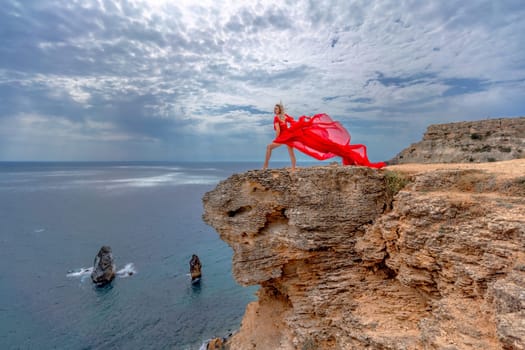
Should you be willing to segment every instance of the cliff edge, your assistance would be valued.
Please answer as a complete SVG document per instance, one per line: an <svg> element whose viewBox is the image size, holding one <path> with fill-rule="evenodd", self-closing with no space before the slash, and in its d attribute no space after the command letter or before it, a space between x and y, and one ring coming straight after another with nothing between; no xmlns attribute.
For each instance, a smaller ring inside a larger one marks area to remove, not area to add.
<svg viewBox="0 0 525 350"><path fill-rule="evenodd" d="M257 301L248 305L240 330L227 342L228 349L303 349L525 349L525 158L511 161L479 164L412 164L391 166L382 170L359 167L327 166L298 169L294 174L284 169L256 170L231 176L204 196L204 218L233 249L233 275L241 285L260 285Z"/></svg>

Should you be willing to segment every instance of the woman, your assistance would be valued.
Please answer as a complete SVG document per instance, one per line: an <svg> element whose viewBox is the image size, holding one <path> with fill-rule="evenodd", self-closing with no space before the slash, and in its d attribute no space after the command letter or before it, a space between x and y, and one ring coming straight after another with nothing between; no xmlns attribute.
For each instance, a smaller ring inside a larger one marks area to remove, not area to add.
<svg viewBox="0 0 525 350"><path fill-rule="evenodd" d="M272 150L284 144L284 142L276 142L280 138L287 139L288 124L292 124L294 122L293 118L288 115L284 113L284 109L281 103L275 105L274 110L275 115L274 118L274 129L276 132L276 138L272 143L267 146L266 155L264 164L263 169L267 169L269 161L271 156ZM291 168L294 172L296 164L296 160L293 148L289 145L287 145L288 151L290 157L291 163Z"/></svg>
<svg viewBox="0 0 525 350"><path fill-rule="evenodd" d="M346 129L338 122L333 120L326 114L317 114L312 117L302 116L296 121L291 117L285 114L282 104L276 104L274 111L276 115L274 118L274 128L277 134L272 143L267 146L266 158L263 168L266 169L273 149L283 144L287 145L292 163L292 170L295 170L295 156L292 149L294 148L319 160L325 160L337 156L341 157L344 165L351 165L366 166L376 168L381 168L385 166L386 162L381 162L373 163L368 160L366 146L361 144L350 145L350 135Z"/></svg>

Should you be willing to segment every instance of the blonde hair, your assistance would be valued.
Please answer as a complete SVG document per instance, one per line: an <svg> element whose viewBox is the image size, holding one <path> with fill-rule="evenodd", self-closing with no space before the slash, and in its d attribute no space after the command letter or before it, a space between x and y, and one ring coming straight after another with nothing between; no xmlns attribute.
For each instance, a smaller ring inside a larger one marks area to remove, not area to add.
<svg viewBox="0 0 525 350"><path fill-rule="evenodd" d="M280 102L275 105L275 106L279 107L280 112L279 114L280 116L284 116L285 112L284 106L281 100Z"/></svg>

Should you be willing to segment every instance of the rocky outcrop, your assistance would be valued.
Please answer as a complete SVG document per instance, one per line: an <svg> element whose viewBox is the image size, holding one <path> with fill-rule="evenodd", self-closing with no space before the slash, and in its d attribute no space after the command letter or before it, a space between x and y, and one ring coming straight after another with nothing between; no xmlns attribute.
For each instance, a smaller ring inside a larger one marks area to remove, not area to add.
<svg viewBox="0 0 525 350"><path fill-rule="evenodd" d="M525 117L490 119L477 121L432 125L428 127L422 141L412 144L390 160L388 164L419 163L470 163L489 162L525 158Z"/></svg>
<svg viewBox="0 0 525 350"><path fill-rule="evenodd" d="M226 339L224 338L215 338L208 341L208 343L206 345L206 350L227 350L228 347L226 343Z"/></svg>
<svg viewBox="0 0 525 350"><path fill-rule="evenodd" d="M197 255L193 254L191 259L189 263L190 267L190 272L192 284L197 282L200 281L201 276L202 274L201 270L202 266L200 260Z"/></svg>
<svg viewBox="0 0 525 350"><path fill-rule="evenodd" d="M231 349L525 349L525 159L508 162L449 165L400 165L381 170L358 167L327 166L299 169L293 173L280 169L254 171L233 175L204 196L204 218L233 249L233 275L241 285L260 285L257 301L248 305L240 330L227 341Z"/></svg>
<svg viewBox="0 0 525 350"><path fill-rule="evenodd" d="M111 247L107 246L102 246L94 260L94 265L93 270L91 274L91 278L93 282L99 286L105 285L109 283L114 279L115 275L115 266L113 258L112 253Z"/></svg>

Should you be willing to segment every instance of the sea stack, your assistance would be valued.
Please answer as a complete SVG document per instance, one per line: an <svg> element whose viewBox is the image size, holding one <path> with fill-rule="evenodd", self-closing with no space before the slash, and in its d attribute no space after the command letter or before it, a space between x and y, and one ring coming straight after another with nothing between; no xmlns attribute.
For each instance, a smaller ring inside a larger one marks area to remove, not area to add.
<svg viewBox="0 0 525 350"><path fill-rule="evenodd" d="M91 275L91 279L96 285L101 286L111 282L115 276L115 266L113 258L112 253L111 247L107 246L102 246L94 260L94 264L93 271Z"/></svg>
<svg viewBox="0 0 525 350"><path fill-rule="evenodd" d="M190 264L190 270L192 284L197 282L200 281L201 275L201 268L202 266L199 258L197 255L193 254L189 264Z"/></svg>

